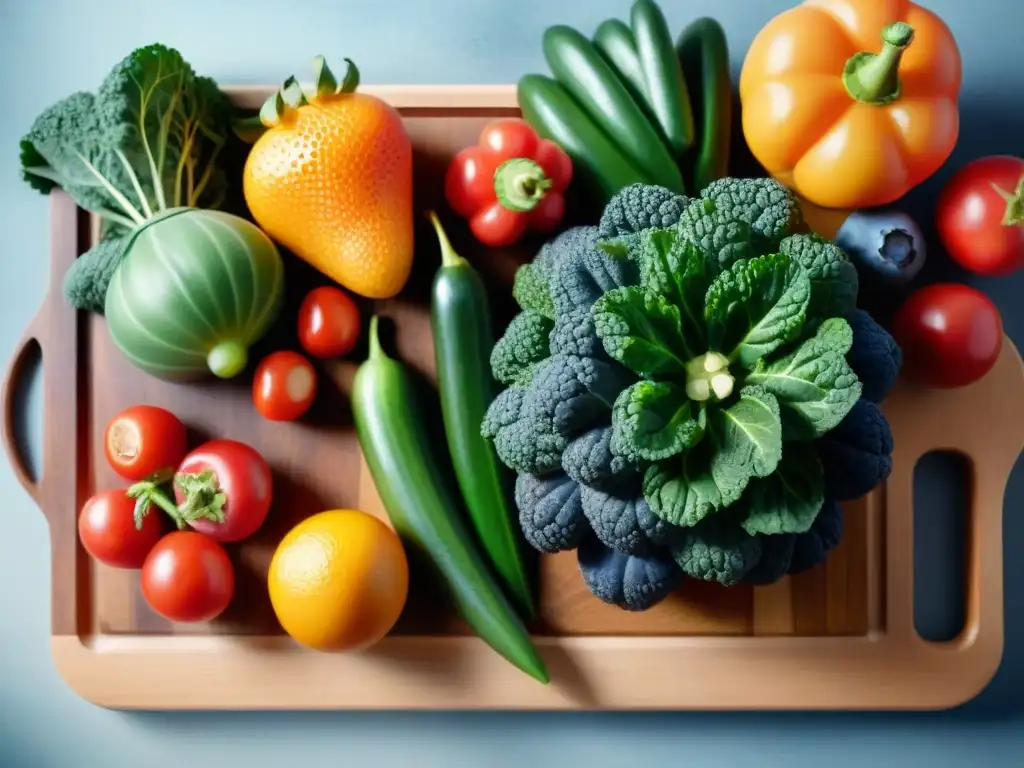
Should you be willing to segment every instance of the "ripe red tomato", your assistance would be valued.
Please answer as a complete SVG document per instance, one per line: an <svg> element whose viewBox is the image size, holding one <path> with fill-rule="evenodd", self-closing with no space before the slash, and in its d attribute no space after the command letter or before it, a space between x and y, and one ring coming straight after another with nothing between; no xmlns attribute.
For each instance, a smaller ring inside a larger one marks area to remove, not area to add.
<svg viewBox="0 0 1024 768"><path fill-rule="evenodd" d="M312 364L299 353L285 350L272 353L261 361L253 377L253 400L256 410L267 419L274 421L290 421L301 417L313 403L317 390L317 376Z"/></svg>
<svg viewBox="0 0 1024 768"><path fill-rule="evenodd" d="M142 517L141 527L136 527L134 518L135 500L127 496L124 488L99 492L86 501L80 512L77 523L79 538L85 550L94 558L112 567L127 569L141 568L148 554L163 534L162 516L153 512Z"/></svg>
<svg viewBox="0 0 1024 768"><path fill-rule="evenodd" d="M1024 266L1024 159L1010 156L991 156L976 160L959 169L945 185L937 203L935 222L941 241L952 258L964 268L978 274L993 276L1007 275Z"/></svg>
<svg viewBox="0 0 1024 768"><path fill-rule="evenodd" d="M107 425L104 438L105 454L110 465L116 473L128 480L138 482L161 470L173 470L187 451L187 437L185 425L173 414L162 408L150 405L134 405L118 413Z"/></svg>
<svg viewBox="0 0 1024 768"><path fill-rule="evenodd" d="M361 326L359 309L353 299L343 291L332 286L324 286L311 290L301 304L298 315L298 333L300 342L304 350L314 357L321 358L341 357L350 353L356 344Z"/></svg>
<svg viewBox="0 0 1024 768"><path fill-rule="evenodd" d="M190 527L222 542L235 542L249 537L259 529L268 514L273 498L272 474L268 464L259 452L244 443L227 439L219 439L205 443L187 455L179 467L174 482L176 500L179 506L188 500L205 513L201 518L186 520ZM205 477L201 475L207 471L213 475Z"/></svg>
<svg viewBox="0 0 1024 768"><path fill-rule="evenodd" d="M925 287L912 294L898 311L893 324L893 336L903 351L905 369L910 377L927 386L945 388L965 386L983 377L994 365L1001 351L1003 335L1001 316L992 302L981 292L963 284L943 283Z"/></svg>
<svg viewBox="0 0 1024 768"><path fill-rule="evenodd" d="M212 620L226 609L234 595L235 583L234 568L225 550L217 541L195 531L174 531L160 540L152 550L142 566L141 579L142 594L151 608L166 619L178 622L200 622Z"/></svg>

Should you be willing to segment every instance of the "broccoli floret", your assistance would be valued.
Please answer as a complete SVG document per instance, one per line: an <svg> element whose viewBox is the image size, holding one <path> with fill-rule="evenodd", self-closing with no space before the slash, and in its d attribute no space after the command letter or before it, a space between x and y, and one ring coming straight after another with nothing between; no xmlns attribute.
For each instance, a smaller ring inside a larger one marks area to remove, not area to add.
<svg viewBox="0 0 1024 768"><path fill-rule="evenodd" d="M634 475L635 471L629 466L624 458L613 455L610 447L612 431L611 425L604 425L591 429L570 442L566 447L562 456L562 466L564 471L576 481L585 486L606 487L614 480L626 474Z"/></svg>
<svg viewBox="0 0 1024 768"><path fill-rule="evenodd" d="M753 234L749 224L736 217L734 213L718 207L714 201L707 199L695 199L685 210L677 227L681 237L699 248L719 270L726 269L738 260L749 258L757 255L754 249Z"/></svg>
<svg viewBox="0 0 1024 768"><path fill-rule="evenodd" d="M672 527L654 515L643 496L602 490L584 485L581 493L582 507L592 529L603 544L619 552L630 555L645 556L669 541Z"/></svg>
<svg viewBox="0 0 1024 768"><path fill-rule="evenodd" d="M66 272L63 281L63 293L71 305L77 309L103 314L107 289L115 272L123 258L127 241L127 237L115 237L100 242L77 258Z"/></svg>
<svg viewBox="0 0 1024 768"><path fill-rule="evenodd" d="M527 542L539 552L550 554L576 548L584 538L591 533L587 519L582 510L580 486L563 473L557 472L543 477L522 472L517 476L514 488L514 498L519 514L520 527Z"/></svg>
<svg viewBox="0 0 1024 768"><path fill-rule="evenodd" d="M826 493L832 498L843 501L859 498L887 479L892 469L893 438L889 424L878 405L862 398L857 401L843 420L815 443L824 470Z"/></svg>
<svg viewBox="0 0 1024 768"><path fill-rule="evenodd" d="M823 561L831 550L835 548L841 540L844 528L844 519L841 505L832 499L827 499L810 530L796 536L788 573L794 574L809 570Z"/></svg>
<svg viewBox="0 0 1024 768"><path fill-rule="evenodd" d="M746 574L744 581L756 585L767 585L775 582L787 573L790 567L797 536L793 534L775 534L759 536L761 555L756 565Z"/></svg>
<svg viewBox="0 0 1024 768"><path fill-rule="evenodd" d="M858 273L855 266L841 249L832 242L813 234L796 234L783 238L778 247L779 251L791 257L807 271L812 287L810 304L808 308L808 317L818 321L832 317L844 316L855 308L859 289Z"/></svg>
<svg viewBox="0 0 1024 768"><path fill-rule="evenodd" d="M602 359L610 362L602 342L597 333L590 307L577 307L570 311L559 313L550 337L550 354L567 354Z"/></svg>
<svg viewBox="0 0 1024 768"><path fill-rule="evenodd" d="M636 265L630 260L613 258L597 248L598 228L593 226L582 226L566 230L552 241L551 248L558 253L550 283L556 314L567 313L579 307L589 308L602 295L613 288L636 284L638 277Z"/></svg>
<svg viewBox="0 0 1024 768"><path fill-rule="evenodd" d="M527 390L513 385L499 393L488 408L481 426L481 436L492 440L498 458L508 467L518 472L546 473L560 466L562 451L567 443L566 438L554 432L549 419L525 408Z"/></svg>
<svg viewBox="0 0 1024 768"><path fill-rule="evenodd" d="M685 574L693 578L728 586L735 586L758 564L761 554L760 538L748 534L723 512L717 516L707 518L694 527L685 529L671 547L672 555Z"/></svg>
<svg viewBox="0 0 1024 768"><path fill-rule="evenodd" d="M661 186L638 183L634 183L623 188L610 199L603 212L598 227L599 248L616 257L625 256L640 233L650 228L664 228L676 225L690 200L686 197Z"/></svg>
<svg viewBox="0 0 1024 768"><path fill-rule="evenodd" d="M748 224L759 243L758 253L766 253L774 249L782 238L800 230L803 220L799 203L794 193L773 178L735 178L729 177L713 181L701 191L701 199L714 201L718 209Z"/></svg>
<svg viewBox="0 0 1024 768"><path fill-rule="evenodd" d="M894 386L900 371L903 359L902 351L891 335L864 310L857 309L845 316L853 331L853 344L847 355L847 361L863 384L862 397L876 403L881 403Z"/></svg>
<svg viewBox="0 0 1024 768"><path fill-rule="evenodd" d="M548 278L541 267L534 261L520 266L517 270L514 278L512 292L513 297L522 309L535 311L544 317L553 320L555 316L554 304L549 286Z"/></svg>
<svg viewBox="0 0 1024 768"><path fill-rule="evenodd" d="M659 603L678 588L682 581L682 574L678 565L662 550L645 557L628 555L606 546L599 540L590 536L580 544L577 553L578 565L583 578L591 592L604 602L632 611L644 611Z"/></svg>
<svg viewBox="0 0 1024 768"><path fill-rule="evenodd" d="M553 321L535 310L524 310L512 319L501 338L493 346L489 362L495 379L505 384L527 383L533 367L538 363L549 356L549 336L553 327Z"/></svg>

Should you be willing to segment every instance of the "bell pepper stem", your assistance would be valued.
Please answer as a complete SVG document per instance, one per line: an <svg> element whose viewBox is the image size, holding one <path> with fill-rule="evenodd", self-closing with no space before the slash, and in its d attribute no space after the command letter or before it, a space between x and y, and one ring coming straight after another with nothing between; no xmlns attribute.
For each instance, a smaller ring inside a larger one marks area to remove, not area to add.
<svg viewBox="0 0 1024 768"><path fill-rule="evenodd" d="M1006 203L1006 208L1001 223L1004 226L1013 226L1024 227L1024 176L1022 176L1018 183L1016 190L1012 193L1005 190L997 184L991 183L994 190Z"/></svg>
<svg viewBox="0 0 1024 768"><path fill-rule="evenodd" d="M865 104L878 105L886 105L899 98L901 90L901 84L899 78L899 67L903 53L914 39L914 28L905 22L895 22L884 26L881 36L883 43L880 53L860 52L851 57L844 67L843 78L844 86L851 97Z"/></svg>
<svg viewBox="0 0 1024 768"><path fill-rule="evenodd" d="M494 177L495 189L498 199L502 206L511 211L525 213L533 210L539 204L553 184L552 180L548 178L539 164L529 158L517 157L505 161L496 169Z"/></svg>

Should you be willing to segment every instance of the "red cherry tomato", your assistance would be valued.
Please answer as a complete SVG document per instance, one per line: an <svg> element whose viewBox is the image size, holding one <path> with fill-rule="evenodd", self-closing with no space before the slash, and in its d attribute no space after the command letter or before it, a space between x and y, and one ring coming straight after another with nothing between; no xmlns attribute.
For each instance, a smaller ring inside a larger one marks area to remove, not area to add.
<svg viewBox="0 0 1024 768"><path fill-rule="evenodd" d="M300 342L304 350L313 357L322 358L342 357L350 353L356 344L361 326L359 309L351 297L341 290L331 286L322 286L309 292L300 306L298 317L298 333Z"/></svg>
<svg viewBox="0 0 1024 768"><path fill-rule="evenodd" d="M86 501L78 517L77 526L80 540L85 550L94 558L112 567L127 569L141 569L147 556L163 534L162 517L157 514L148 514L142 517L141 527L136 527L134 518L135 500L127 496L124 488L99 492Z"/></svg>
<svg viewBox="0 0 1024 768"><path fill-rule="evenodd" d="M1024 159L1010 156L991 156L976 160L959 169L945 185L937 203L935 219L940 239L951 257L964 268L978 274L993 276L1007 275L1024 266Z"/></svg>
<svg viewBox="0 0 1024 768"><path fill-rule="evenodd" d="M219 439L205 443L187 455L179 467L174 482L176 500L179 506L189 500L196 509L202 510L202 516L187 521L190 527L222 542L235 542L249 537L259 529L268 514L273 498L272 474L268 464L259 452L244 443L227 439ZM212 472L212 478L202 478L202 472ZM223 505L217 504L222 494Z"/></svg>
<svg viewBox="0 0 1024 768"><path fill-rule="evenodd" d="M161 539L151 551L142 566L141 587L145 600L154 611L168 620L178 622L202 622L212 620L225 610L233 597L235 586L234 568L225 550L217 541L195 531L174 531Z"/></svg>
<svg viewBox="0 0 1024 768"><path fill-rule="evenodd" d="M185 425L173 414L162 408L150 405L135 405L120 412L107 424L104 437L105 454L112 469L127 480L140 481L162 470L173 470L187 451L187 437Z"/></svg>
<svg viewBox="0 0 1024 768"><path fill-rule="evenodd" d="M317 390L317 376L312 364L300 354L290 351L280 351L268 355L258 366L253 379L253 400L256 410L267 419L274 421L290 421L302 417L313 403Z"/></svg>
<svg viewBox="0 0 1024 768"><path fill-rule="evenodd" d="M992 302L981 292L963 284L943 283L925 287L912 294L897 312L893 325L893 336L904 353L904 368L909 376L925 386L949 388L964 386L980 379L993 367L1001 351L1003 335L1001 316Z"/></svg>

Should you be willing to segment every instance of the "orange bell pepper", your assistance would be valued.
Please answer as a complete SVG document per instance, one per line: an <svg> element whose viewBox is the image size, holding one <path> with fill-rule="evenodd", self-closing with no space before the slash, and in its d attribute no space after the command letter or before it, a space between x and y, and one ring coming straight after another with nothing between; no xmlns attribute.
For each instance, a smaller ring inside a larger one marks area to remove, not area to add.
<svg viewBox="0 0 1024 768"><path fill-rule="evenodd" d="M962 76L961 57L952 33L937 15L908 0L809 0L773 18L756 36L744 59L739 85L744 136L754 156L771 175L810 202L826 208L853 209L890 204L936 172L951 154L959 133L958 99Z"/></svg>

